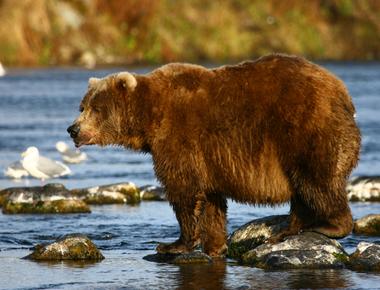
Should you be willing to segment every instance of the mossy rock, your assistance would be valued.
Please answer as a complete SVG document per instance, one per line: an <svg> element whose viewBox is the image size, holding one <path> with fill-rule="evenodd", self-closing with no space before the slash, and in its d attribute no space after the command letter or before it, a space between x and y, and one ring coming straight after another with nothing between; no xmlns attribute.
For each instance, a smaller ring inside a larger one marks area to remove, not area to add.
<svg viewBox="0 0 380 290"><path fill-rule="evenodd" d="M44 245L36 245L34 252L23 258L33 260L47 261L62 260L100 260L105 259L101 252L97 249L96 245L87 237L83 235L79 234L71 234L65 236L50 244Z"/></svg>
<svg viewBox="0 0 380 290"><path fill-rule="evenodd" d="M44 186L22 187L11 187L4 189L0 191L0 207L4 206L10 197L14 200L18 200L23 199L38 198L42 196L44 198L51 196L63 195L67 195L68 191L63 184L57 183L49 183Z"/></svg>
<svg viewBox="0 0 380 290"><path fill-rule="evenodd" d="M380 236L380 214L371 214L355 221L354 224L354 231L353 229L354 234L366 235L371 236Z"/></svg>
<svg viewBox="0 0 380 290"><path fill-rule="evenodd" d="M360 242L355 252L351 254L349 258L348 267L353 270L360 271L371 271L380 272L380 245L364 242Z"/></svg>
<svg viewBox="0 0 380 290"><path fill-rule="evenodd" d="M149 185L145 185L147 186L140 187L140 195L142 200L145 201L166 201L166 199L165 192L163 187Z"/></svg>
<svg viewBox="0 0 380 290"><path fill-rule="evenodd" d="M145 260L160 263L168 263L177 265L190 264L208 264L213 262L212 258L206 254L202 252L198 251L193 251L193 252L181 254L162 254L158 253L150 255L145 256L144 258Z"/></svg>
<svg viewBox="0 0 380 290"><path fill-rule="evenodd" d="M37 214L60 213L86 213L90 212L88 205L80 199L73 198L69 191L61 184L48 184L44 186L26 187L21 187L9 188L4 191L7 197L4 202L2 211L6 214Z"/></svg>
<svg viewBox="0 0 380 290"><path fill-rule="evenodd" d="M228 241L228 249L227 256L230 258L237 259L239 260L243 254L249 251L262 244L269 238L277 233L283 229L288 225L288 215L280 215L276 216L270 216L254 220L242 226L236 230L229 236Z"/></svg>
<svg viewBox="0 0 380 290"><path fill-rule="evenodd" d="M126 197L126 203L132 205L139 204L141 201L140 193L138 189L128 188L123 188L119 191Z"/></svg>
<svg viewBox="0 0 380 290"><path fill-rule="evenodd" d="M88 188L80 189L74 189L70 191L72 195L82 199L89 204L103 205L101 204L137 204L141 201L140 196L140 192L136 185L132 183L116 183L118 184L113 184L101 186L97 186Z"/></svg>
<svg viewBox="0 0 380 290"><path fill-rule="evenodd" d="M21 202L20 203L9 201L4 205L3 210L3 214L57 214L80 213L90 213L91 211L88 205L84 201L76 199L61 199L63 200L45 201L41 201L41 200L28 203Z"/></svg>

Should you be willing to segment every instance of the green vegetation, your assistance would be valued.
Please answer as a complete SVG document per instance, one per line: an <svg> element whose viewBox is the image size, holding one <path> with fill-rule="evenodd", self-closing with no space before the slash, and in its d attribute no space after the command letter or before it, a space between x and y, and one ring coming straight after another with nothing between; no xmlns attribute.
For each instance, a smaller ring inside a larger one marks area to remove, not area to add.
<svg viewBox="0 0 380 290"><path fill-rule="evenodd" d="M283 1L273 0L223 0L95 0L91 1L77 0L25 0L21 1L0 0L0 61L7 65L73 65L149 63L160 63L174 61L203 62L232 62L254 57L273 52L282 52L302 55L314 59L354 60L380 60L380 1L370 0L312 0L308 1L294 0Z"/></svg>

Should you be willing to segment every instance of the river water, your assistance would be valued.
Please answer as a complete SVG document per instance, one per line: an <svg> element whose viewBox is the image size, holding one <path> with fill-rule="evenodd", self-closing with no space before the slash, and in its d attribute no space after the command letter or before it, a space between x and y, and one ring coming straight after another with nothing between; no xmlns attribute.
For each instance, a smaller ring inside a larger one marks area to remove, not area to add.
<svg viewBox="0 0 380 290"><path fill-rule="evenodd" d="M170 206L165 202L144 202L137 206L118 205L92 206L92 214L52 215L0 215L0 289L153 289L242 289L307 288L380 288L380 274L361 273L348 270L317 270L267 271L256 268L241 266L230 260L209 265L190 265L178 266L145 261L143 257L153 253L158 241L173 241L179 235L178 225ZM66 129L77 115L79 103L86 90L88 77L101 77L126 68L115 68L90 71L71 69L11 69L6 77L0 78L0 189L12 186L41 185L41 181L29 178L17 181L6 178L2 173L3 169L12 162L20 159L20 153L29 146L37 146L43 155L55 159L61 158L54 146L57 141L62 140L70 143ZM357 109L357 118L363 137L361 160L353 175L380 175L380 63L321 63L343 79L348 87ZM72 176L50 181L63 183L68 188L84 187L130 181L139 185L156 184L150 155L137 154L118 147L88 147L83 150L90 156L87 162L71 166ZM51 241L64 234L79 232L88 235L102 251L106 259L97 263L38 263L22 259L34 245ZM228 232L253 219L269 215L286 213L290 208L286 205L274 208L266 207L253 207L230 202L228 214ZM355 219L370 213L380 213L380 203L356 203L351 205ZM352 252L360 241L368 241L380 244L380 239L352 235L340 241L348 252ZM147 73L152 67L137 68L127 68L138 73Z"/></svg>

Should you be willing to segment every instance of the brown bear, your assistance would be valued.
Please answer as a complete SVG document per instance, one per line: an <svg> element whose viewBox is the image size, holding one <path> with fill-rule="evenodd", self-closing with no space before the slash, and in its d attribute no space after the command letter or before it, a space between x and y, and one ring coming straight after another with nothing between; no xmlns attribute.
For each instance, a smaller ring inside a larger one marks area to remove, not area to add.
<svg viewBox="0 0 380 290"><path fill-rule="evenodd" d="M180 238L172 244L160 244L157 248L158 253L179 253L188 252L201 245L205 253L214 256L223 256L226 250L226 225L227 197L241 203L272 205L290 202L289 228L273 238L273 242L301 231L315 231L334 238L345 237L352 229L352 218L346 195L345 186L348 177L358 160L360 145L360 133L354 118L355 110L347 90L342 82L327 70L300 57L277 54L238 64L209 69L196 65L175 63L163 66L146 75L140 75L123 72L100 79L90 78L88 91L80 104L80 115L68 129L77 146L94 144L103 145L115 144L152 154L156 176L164 186L168 199L174 210L180 226Z"/></svg>

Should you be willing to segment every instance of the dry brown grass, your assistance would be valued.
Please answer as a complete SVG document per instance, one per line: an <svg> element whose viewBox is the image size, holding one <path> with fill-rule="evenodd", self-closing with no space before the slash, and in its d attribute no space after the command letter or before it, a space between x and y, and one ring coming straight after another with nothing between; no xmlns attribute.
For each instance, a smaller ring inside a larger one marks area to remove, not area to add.
<svg viewBox="0 0 380 290"><path fill-rule="evenodd" d="M272 52L284 52L304 55L314 59L380 59L380 0L318 0L302 1L296 0L282 1L270 0L266 1L256 0L177 0L96 0L92 1L70 0L53 1L45 0L1 0L0 5L0 60L9 65L79 64L84 53L91 53L98 63L128 63L135 62L202 61L227 62L250 58Z"/></svg>

